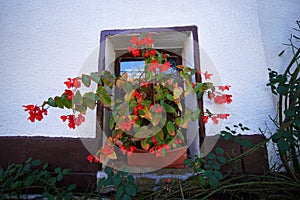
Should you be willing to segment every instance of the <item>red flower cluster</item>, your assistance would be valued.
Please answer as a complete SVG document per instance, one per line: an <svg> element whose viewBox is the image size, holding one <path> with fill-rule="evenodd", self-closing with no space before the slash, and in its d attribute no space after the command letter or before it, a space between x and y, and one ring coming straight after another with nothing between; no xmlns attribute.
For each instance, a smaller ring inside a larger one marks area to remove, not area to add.
<svg viewBox="0 0 300 200"><path fill-rule="evenodd" d="M69 101L70 99L70 101L73 100L74 94L71 90L65 90L64 95L66 95Z"/></svg>
<svg viewBox="0 0 300 200"><path fill-rule="evenodd" d="M156 106L152 105L150 105L150 110L154 112L155 113L161 113L163 110L162 105L161 107L158 103Z"/></svg>
<svg viewBox="0 0 300 200"><path fill-rule="evenodd" d="M203 116L203 123L207 123L208 122L208 118L210 117L207 116Z"/></svg>
<svg viewBox="0 0 300 200"><path fill-rule="evenodd" d="M134 106L133 113L131 114L136 115L138 114L138 110L143 110L144 108L144 106L142 105L137 105L139 106Z"/></svg>
<svg viewBox="0 0 300 200"><path fill-rule="evenodd" d="M217 104L223 104L227 103L228 104L232 102L232 98L231 100L232 95L225 94L221 95L212 97L214 98L214 102Z"/></svg>
<svg viewBox="0 0 300 200"><path fill-rule="evenodd" d="M147 45L148 47L152 47L152 46L155 41L155 40L152 39L152 34L149 34L147 37L143 38L142 38L139 40L137 36L133 36L131 40L130 41L131 44L137 46L135 47L140 47L142 45Z"/></svg>
<svg viewBox="0 0 300 200"><path fill-rule="evenodd" d="M140 50L136 48L132 48L130 45L128 48L129 53L130 51L134 57L136 57L140 56Z"/></svg>
<svg viewBox="0 0 300 200"><path fill-rule="evenodd" d="M67 87L68 88L73 88L71 87L78 88L82 85L81 84L77 79L78 78L75 78L71 79L73 78L68 78L67 81L64 82L64 83Z"/></svg>
<svg viewBox="0 0 300 200"><path fill-rule="evenodd" d="M223 86L218 86L218 88L222 91L229 90L231 86L227 85Z"/></svg>
<svg viewBox="0 0 300 200"><path fill-rule="evenodd" d="M162 73L166 71L170 68L170 64L167 60L164 64L159 64L157 60L152 60L152 63L150 63L148 70L154 72L152 73L156 73L157 69L159 69L159 72Z"/></svg>
<svg viewBox="0 0 300 200"><path fill-rule="evenodd" d="M162 157L162 150L164 150L162 149L169 150L171 149L169 145L165 144L157 146L157 148L155 151L155 147L153 147L148 151L151 153L155 153L156 158L161 157Z"/></svg>
<svg viewBox="0 0 300 200"><path fill-rule="evenodd" d="M219 120L217 119L227 119L228 116L230 116L230 114L219 114L211 116L211 118L214 124L218 124ZM203 123L207 123L210 116L203 116Z"/></svg>
<svg viewBox="0 0 300 200"><path fill-rule="evenodd" d="M112 143L105 143L105 144L102 151L105 155L110 155L114 153L115 152L113 147L114 146L110 144Z"/></svg>
<svg viewBox="0 0 300 200"><path fill-rule="evenodd" d="M97 157L90 154L87 156L87 160L91 163L93 162L97 163L100 163L100 161Z"/></svg>
<svg viewBox="0 0 300 200"><path fill-rule="evenodd" d="M204 74L206 80L209 79L210 79L213 74L210 74L206 71Z"/></svg>
<svg viewBox="0 0 300 200"><path fill-rule="evenodd" d="M130 131L131 128L134 123L129 117L125 117L124 115L124 121L121 122L120 126L119 126L121 130L126 131Z"/></svg>
<svg viewBox="0 0 300 200"><path fill-rule="evenodd" d="M122 145L119 146L121 151L122 151L122 152L124 156L127 152L128 157L129 155L130 157L136 148L135 146L131 145L128 149L126 148Z"/></svg>
<svg viewBox="0 0 300 200"><path fill-rule="evenodd" d="M42 110L39 106L33 105L25 105L27 106L23 106L25 111L28 111L29 115L30 115L28 119L32 122L34 122L36 120L41 121L43 119L43 115L47 115L47 109L43 109L42 107Z"/></svg>
<svg viewBox="0 0 300 200"><path fill-rule="evenodd" d="M72 114L68 115L65 115L61 116L61 118L63 121L64 123L67 119L68 120L68 124L69 128L74 129L75 129L76 125L77 127L79 126L85 121L85 117L81 114L78 115L78 117L74 117L76 116Z"/></svg>
<svg viewBox="0 0 300 200"><path fill-rule="evenodd" d="M176 144L182 144L184 142L179 138L178 138L173 142Z"/></svg>

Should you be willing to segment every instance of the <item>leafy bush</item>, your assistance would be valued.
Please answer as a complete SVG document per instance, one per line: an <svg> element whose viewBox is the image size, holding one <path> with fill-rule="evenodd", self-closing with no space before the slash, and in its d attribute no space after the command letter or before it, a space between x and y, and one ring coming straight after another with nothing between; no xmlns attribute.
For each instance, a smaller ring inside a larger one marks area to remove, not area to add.
<svg viewBox="0 0 300 200"><path fill-rule="evenodd" d="M0 193L2 198L16 198L20 199L22 194L28 195L27 194L33 191L42 191L40 198L55 199L73 199L73 192L76 188L76 184L72 184L67 187L58 187L57 183L62 181L63 177L71 173L71 169L67 169L55 168L55 174L48 171L48 163L46 163L41 166L42 162L39 160L34 160L33 162L31 157L23 164L11 164L5 169L0 168Z"/></svg>

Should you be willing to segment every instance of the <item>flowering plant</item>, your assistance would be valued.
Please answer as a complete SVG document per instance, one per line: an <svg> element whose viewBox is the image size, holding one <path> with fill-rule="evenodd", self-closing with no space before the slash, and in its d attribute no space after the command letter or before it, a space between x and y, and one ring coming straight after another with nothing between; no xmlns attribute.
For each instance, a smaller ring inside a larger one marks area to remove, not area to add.
<svg viewBox="0 0 300 200"><path fill-rule="evenodd" d="M30 114L28 119L32 122L42 120L49 107L65 108L73 110L73 114L61 116L61 120L68 123L69 128L74 129L79 126L84 122L87 109L94 109L98 101L107 110L111 112L109 121L109 125L111 132L104 146L99 150L95 156L89 155L87 160L104 162L106 158L113 159L117 159L116 146L120 149L122 153L129 156L137 149L142 149L148 152L155 153L156 157L164 156L166 150L178 148L186 144L184 133L188 126L189 122L200 118L206 124L210 117L213 123L217 124L219 119L226 119L230 114L213 114L207 109L205 113L199 109L193 110L189 109L184 103L185 97L191 93L195 93L199 99L205 94L216 104L222 104L231 103L231 95L222 93L231 86L215 86L210 82L194 83L192 77L197 74L202 75L207 81L212 75L207 72L203 73L195 69L180 65L172 69L168 59L169 55L152 48L154 41L151 34L147 36L133 36L130 42L131 44L128 48L129 52L135 57L142 57L145 61L145 70L137 77L131 77L125 72L120 77L116 77L110 71L104 71L100 74L93 72L88 75L84 74L75 78L69 78L65 83L67 89L63 92L61 96L51 97L40 106L34 105L27 105L23 108ZM89 88L93 81L98 85L96 92L89 92L82 94L79 89L82 85ZM179 75L174 77L174 73L170 70L174 70Z"/></svg>

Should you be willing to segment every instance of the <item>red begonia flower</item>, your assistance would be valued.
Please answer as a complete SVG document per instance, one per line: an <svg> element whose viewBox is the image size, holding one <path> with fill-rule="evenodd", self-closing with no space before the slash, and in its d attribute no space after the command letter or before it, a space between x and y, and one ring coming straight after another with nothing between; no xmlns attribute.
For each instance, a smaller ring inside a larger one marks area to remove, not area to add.
<svg viewBox="0 0 300 200"><path fill-rule="evenodd" d="M161 73L165 72L166 71L170 68L170 63L166 61L164 64L159 66L160 72Z"/></svg>
<svg viewBox="0 0 300 200"><path fill-rule="evenodd" d="M227 85L223 86L218 86L219 89L223 91L228 90L229 90L231 86Z"/></svg>
<svg viewBox="0 0 300 200"><path fill-rule="evenodd" d="M35 105L31 105L33 104L29 105L23 106L24 107L24 111L28 111L29 116L28 119L32 122L34 122L36 120L41 121L43 119L43 115L47 115L47 110L45 109L41 109L39 106Z"/></svg>
<svg viewBox="0 0 300 200"><path fill-rule="evenodd" d="M132 39L130 41L131 44L134 45L139 46L139 41L137 36L132 36Z"/></svg>
<svg viewBox="0 0 300 200"><path fill-rule="evenodd" d="M217 116L214 116L211 118L214 124L218 124L218 120Z"/></svg>
<svg viewBox="0 0 300 200"><path fill-rule="evenodd" d="M210 74L206 71L204 74L206 80L209 79L210 79L213 74Z"/></svg>
<svg viewBox="0 0 300 200"><path fill-rule="evenodd" d="M207 123L208 121L208 116L203 116L203 123Z"/></svg>
<svg viewBox="0 0 300 200"><path fill-rule="evenodd" d="M70 100L71 102L72 98L73 100L74 94L71 90L65 90L64 95L66 95L68 100Z"/></svg>
<svg viewBox="0 0 300 200"><path fill-rule="evenodd" d="M152 63L150 63L148 70L153 72L154 74L156 71L156 70L159 66L158 61L157 60L153 60Z"/></svg>
<svg viewBox="0 0 300 200"><path fill-rule="evenodd" d="M218 114L217 117L221 119L227 119L228 116L230 116L230 114Z"/></svg>
<svg viewBox="0 0 300 200"><path fill-rule="evenodd" d="M232 95L229 95L225 94L220 96L215 96L214 98L214 102L217 104L223 104L227 103L228 104L232 102L232 98L231 100Z"/></svg>
<svg viewBox="0 0 300 200"><path fill-rule="evenodd" d="M128 117L124 117L124 121L122 121L120 125L120 129L124 131L130 131L131 128L134 123L134 122L129 119Z"/></svg>
<svg viewBox="0 0 300 200"><path fill-rule="evenodd" d="M156 50L152 49L151 51L150 49L150 54L153 56L157 55L156 54Z"/></svg>
<svg viewBox="0 0 300 200"><path fill-rule="evenodd" d="M141 39L139 42L141 45L147 45L148 47L152 47L153 43L156 41L152 39L152 34L150 34L146 37Z"/></svg>
<svg viewBox="0 0 300 200"><path fill-rule="evenodd" d="M128 48L129 52L131 52L134 57L140 56L140 50L135 48L132 48L130 45Z"/></svg>
<svg viewBox="0 0 300 200"><path fill-rule="evenodd" d="M68 88L73 88L71 87L78 88L82 85L81 84L77 79L78 78L75 78L71 79L73 78L68 78L67 81L64 82L64 83L67 87Z"/></svg>
<svg viewBox="0 0 300 200"><path fill-rule="evenodd" d="M87 159L91 164L94 160L94 156L90 154L90 155L87 156Z"/></svg>

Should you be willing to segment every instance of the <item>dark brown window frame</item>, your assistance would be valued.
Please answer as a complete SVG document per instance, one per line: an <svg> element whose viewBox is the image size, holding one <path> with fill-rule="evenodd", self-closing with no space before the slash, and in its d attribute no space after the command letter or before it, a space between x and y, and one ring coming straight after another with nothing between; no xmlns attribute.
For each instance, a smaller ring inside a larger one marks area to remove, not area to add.
<svg viewBox="0 0 300 200"><path fill-rule="evenodd" d="M163 32L169 32L173 31L180 32L184 32L188 31L191 32L193 39L193 50L194 66L196 70L200 70L200 57L198 35L198 30L197 26L191 26L169 27L155 28L151 28L129 29L123 29L109 30L105 30L101 31L100 38L100 47L98 65L98 73L101 73L105 68L105 56L106 42L107 36L120 35L124 35L140 33L145 33L154 32L158 33ZM97 125L96 135L100 134L103 127L103 107L98 101L97 108L97 120L99 127ZM202 119L202 114L198 119L200 146L201 146L205 138L205 126ZM199 110L203 110L203 100L199 98L197 102ZM201 76L196 72L195 77L196 82L202 82Z"/></svg>

